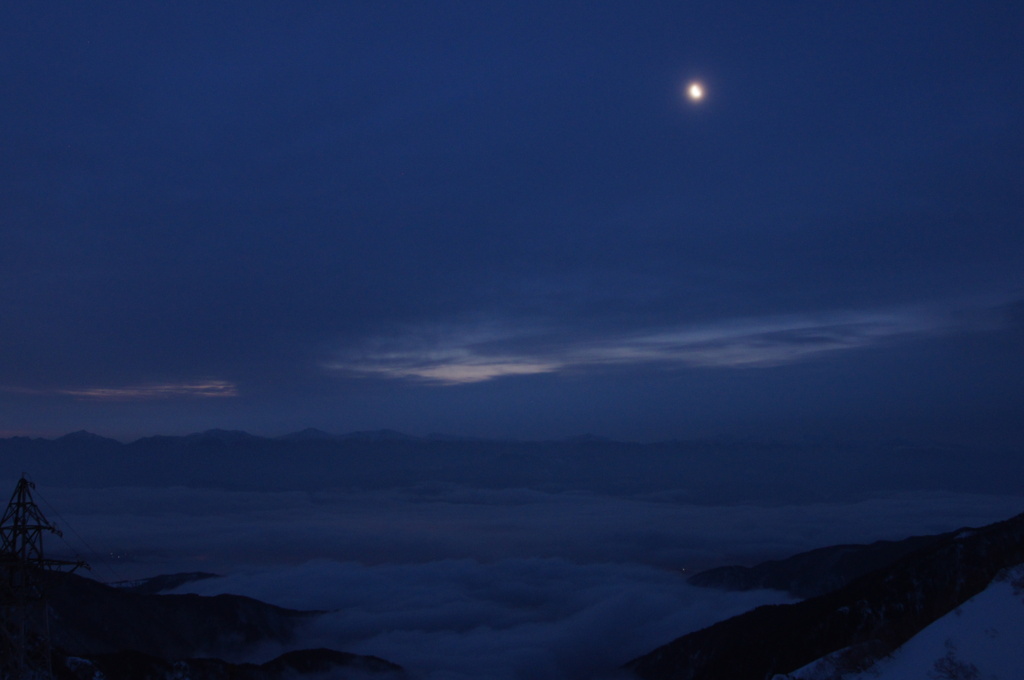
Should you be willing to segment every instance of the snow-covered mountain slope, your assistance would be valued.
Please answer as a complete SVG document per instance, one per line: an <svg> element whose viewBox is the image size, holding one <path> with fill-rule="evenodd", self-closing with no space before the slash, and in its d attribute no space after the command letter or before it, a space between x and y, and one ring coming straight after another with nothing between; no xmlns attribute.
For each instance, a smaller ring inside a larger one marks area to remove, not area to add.
<svg viewBox="0 0 1024 680"><path fill-rule="evenodd" d="M937 544L913 553L886 568L868 574L835 591L793 604L762 607L683 636L630 662L626 667L645 680L760 680L793 672L829 654L839 657L847 667L855 668L884 658L932 624L986 589L999 573L1024 562L1024 513L1007 520L975 529L965 528L942 537Z"/></svg>
<svg viewBox="0 0 1024 680"><path fill-rule="evenodd" d="M847 650L830 655L788 675L776 676L777 680L935 680L1013 680L1024 676L1024 589L1024 565L1020 565L997 576L986 589L927 627L888 656L862 672L844 670L845 664L852 660Z"/></svg>

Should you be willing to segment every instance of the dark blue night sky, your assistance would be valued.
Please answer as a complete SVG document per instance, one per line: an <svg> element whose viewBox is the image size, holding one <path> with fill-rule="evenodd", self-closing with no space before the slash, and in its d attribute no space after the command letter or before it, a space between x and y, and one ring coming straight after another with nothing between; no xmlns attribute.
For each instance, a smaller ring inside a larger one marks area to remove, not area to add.
<svg viewBox="0 0 1024 680"><path fill-rule="evenodd" d="M275 435L312 426L333 432L381 428L490 437L549 438L584 433L641 441L694 437L891 438L1017 446L1024 435L1024 5L1010 2L515 2L140 2L6 2L0 15L0 433L51 436L83 428L121 439L225 427ZM700 103L684 96L692 78L707 87Z"/></svg>

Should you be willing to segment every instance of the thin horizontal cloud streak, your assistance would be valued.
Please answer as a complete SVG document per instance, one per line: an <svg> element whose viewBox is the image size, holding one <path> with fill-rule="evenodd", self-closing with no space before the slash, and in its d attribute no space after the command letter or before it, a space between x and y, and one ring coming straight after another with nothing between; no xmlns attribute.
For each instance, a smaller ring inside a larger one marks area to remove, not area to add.
<svg viewBox="0 0 1024 680"><path fill-rule="evenodd" d="M880 312L851 312L820 315L738 319L718 323L650 331L613 338L555 341L537 349L533 340L540 332L509 331L502 342L491 333L482 339L476 332L453 330L441 335L431 334L398 349L362 351L324 365L329 369L357 376L414 379L450 385L481 382L507 376L552 373L605 366L656 364L686 368L765 368L797 363L825 354L862 349L911 337L944 331L952 322L920 310Z"/></svg>
<svg viewBox="0 0 1024 680"><path fill-rule="evenodd" d="M187 398L229 398L238 396L237 386L231 382L219 380L208 380L185 383L166 383L126 386L104 387L60 388L49 390L37 390L13 388L5 388L5 391L41 395L71 396L78 399L104 401L140 401Z"/></svg>

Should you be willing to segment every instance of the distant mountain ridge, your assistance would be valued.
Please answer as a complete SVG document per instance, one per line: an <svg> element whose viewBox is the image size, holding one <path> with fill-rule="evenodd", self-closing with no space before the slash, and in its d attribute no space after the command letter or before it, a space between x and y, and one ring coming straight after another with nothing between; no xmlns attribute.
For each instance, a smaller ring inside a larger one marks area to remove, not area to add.
<svg viewBox="0 0 1024 680"><path fill-rule="evenodd" d="M485 438L467 437L434 433L422 437L391 429L365 430L337 434L311 427L277 436L265 436L253 434L243 430L215 428L183 435L149 435L127 442L128 445L152 439L198 441L211 440L235 443L243 441L272 440L285 441L343 441L347 440L372 441L491 441ZM54 438L15 436L6 439L43 442L48 441L66 445L82 444L87 445L105 444L126 445L120 440L97 434L83 429ZM584 435L579 438L597 438L590 435ZM570 441L577 438L571 437L565 440Z"/></svg>
<svg viewBox="0 0 1024 680"><path fill-rule="evenodd" d="M612 494L671 494L668 501L696 503L790 503L794 497L810 502L864 497L864 493L898 489L1019 493L1015 480L1024 477L1024 456L999 456L996 468L965 464L975 457L970 449L913 447L900 442L882 445L787 445L765 442L677 441L650 443L618 442L588 435L557 441L488 440L434 435L422 438L387 429L336 435L312 428L279 437L262 437L241 431L216 429L184 436L152 436L125 443L81 431L55 439L0 438L0 478L25 472L50 486L81 487L134 486L178 486L268 490L300 488L306 490L357 488L370 490L438 483L489 488L532 488L547 491L584 490Z"/></svg>
<svg viewBox="0 0 1024 680"><path fill-rule="evenodd" d="M101 444L105 445L112 444L122 444L117 440L106 437L84 430L80 430L61 436L53 441L67 445L81 444L83 443L93 445Z"/></svg>
<svg viewBox="0 0 1024 680"><path fill-rule="evenodd" d="M319 441L335 439L336 436L319 429L313 428L306 428L306 429L277 437L277 439L284 441Z"/></svg>

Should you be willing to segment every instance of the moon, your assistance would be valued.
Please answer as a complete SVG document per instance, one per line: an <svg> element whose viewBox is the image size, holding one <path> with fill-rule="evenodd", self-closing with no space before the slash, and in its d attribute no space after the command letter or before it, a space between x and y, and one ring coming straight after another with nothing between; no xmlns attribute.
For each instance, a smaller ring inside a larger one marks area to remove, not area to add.
<svg viewBox="0 0 1024 680"><path fill-rule="evenodd" d="M686 95L692 102L698 102L704 99L705 95L705 89L703 84L698 81L691 81L686 88Z"/></svg>

